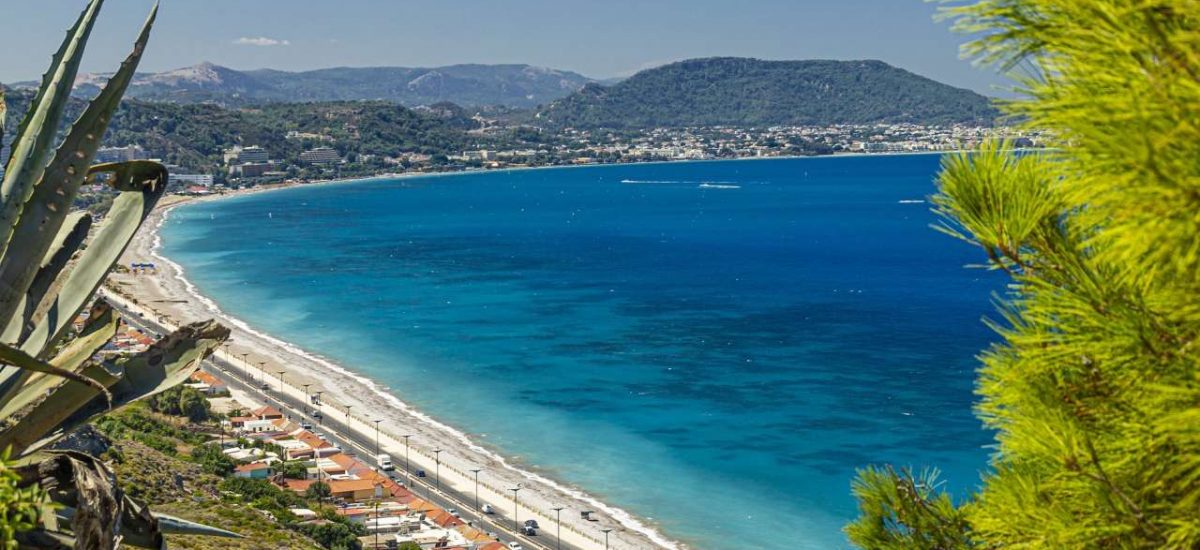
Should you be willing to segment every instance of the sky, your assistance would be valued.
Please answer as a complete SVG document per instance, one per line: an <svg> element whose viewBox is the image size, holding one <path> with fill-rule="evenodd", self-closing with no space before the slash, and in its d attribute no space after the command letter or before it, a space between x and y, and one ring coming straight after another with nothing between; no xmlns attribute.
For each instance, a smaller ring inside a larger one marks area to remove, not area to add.
<svg viewBox="0 0 1200 550"><path fill-rule="evenodd" d="M937 6L921 0L225 0L163 0L142 70L158 72L207 61L237 69L267 68L294 71L341 66L401 66L424 67L463 63L522 63L574 71L593 78L620 77L677 60L715 56L741 56L768 59L878 59L939 81L990 95L1003 95L1004 81L992 71L959 59L959 47L966 38L951 31L949 22L934 21ZM0 83L37 79L86 0L19 0L3 7L4 30L0 35ZM96 25L81 72L108 72L117 69L153 0L108 0Z"/></svg>

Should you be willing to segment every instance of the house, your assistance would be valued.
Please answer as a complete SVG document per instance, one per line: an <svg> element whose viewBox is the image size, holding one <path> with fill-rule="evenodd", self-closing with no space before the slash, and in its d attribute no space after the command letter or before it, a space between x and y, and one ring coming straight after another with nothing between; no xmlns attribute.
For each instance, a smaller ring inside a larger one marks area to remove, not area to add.
<svg viewBox="0 0 1200 550"><path fill-rule="evenodd" d="M254 479L265 479L269 478L271 470L270 465L259 462L239 465L235 468L233 474L236 477Z"/></svg>
<svg viewBox="0 0 1200 550"><path fill-rule="evenodd" d="M252 411L251 415L257 419L266 420L281 419L285 417L279 410L271 406L264 406Z"/></svg>
<svg viewBox="0 0 1200 550"><path fill-rule="evenodd" d="M227 395L229 391L225 383L221 381L211 374L203 371L197 371L190 376L191 383L186 385L193 388L208 396L214 396Z"/></svg>
<svg viewBox="0 0 1200 550"><path fill-rule="evenodd" d="M340 498L351 502L355 502L367 500L377 497L377 484L370 480L352 479L354 480L335 480L328 481L331 493L334 498Z"/></svg>

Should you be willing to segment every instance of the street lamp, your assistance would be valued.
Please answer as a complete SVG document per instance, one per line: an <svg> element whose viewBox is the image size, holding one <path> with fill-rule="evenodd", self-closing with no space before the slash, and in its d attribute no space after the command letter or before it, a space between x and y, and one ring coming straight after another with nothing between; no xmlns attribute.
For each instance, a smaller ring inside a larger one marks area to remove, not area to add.
<svg viewBox="0 0 1200 550"><path fill-rule="evenodd" d="M248 361L248 357L249 353L243 352L241 355L243 359L244 370L243 374L248 383L249 383L251 379L251 375L250 366Z"/></svg>
<svg viewBox="0 0 1200 550"><path fill-rule="evenodd" d="M302 384L305 392L305 400L303 408L303 412L304 416L308 416L309 392L308 390L311 384Z"/></svg>
<svg viewBox="0 0 1200 550"><path fill-rule="evenodd" d="M279 370L278 373L280 382L279 391L280 395L279 399L282 404L283 396L283 376L285 372L284 370Z"/></svg>
<svg viewBox="0 0 1200 550"><path fill-rule="evenodd" d="M469 471L473 471L475 479L475 507L476 513L482 523L482 516L480 516L479 507L479 474L482 469L473 469Z"/></svg>
<svg viewBox="0 0 1200 550"><path fill-rule="evenodd" d="M436 489L440 494L440 453L443 451L439 448L433 450L435 457L435 463L436 467L435 472L435 483Z"/></svg>
<svg viewBox="0 0 1200 550"><path fill-rule="evenodd" d="M405 443L405 464L406 480L408 484L409 489L413 489L414 487L412 482L410 470L409 453L409 438L412 437L412 434L406 434L402 436Z"/></svg>
<svg viewBox="0 0 1200 550"><path fill-rule="evenodd" d="M603 531L605 535L605 549L608 550L609 548L609 533L613 530L610 528L605 528L607 529L603 529Z"/></svg>
<svg viewBox="0 0 1200 550"><path fill-rule="evenodd" d="M557 536L556 534L557 542L557 546L558 550L561 550L562 545L561 532L561 512L565 507L556 507L552 509L556 512Z"/></svg>
<svg viewBox="0 0 1200 550"><path fill-rule="evenodd" d="M523 487L519 484L514 488L507 489L513 492L514 496L513 498L514 504L514 515L513 519L514 531L519 534L520 532L518 521L518 507L517 494Z"/></svg>
<svg viewBox="0 0 1200 550"><path fill-rule="evenodd" d="M379 425L381 420L377 419L373 421L375 424L375 447L376 461L378 464L378 455L380 454L379 435Z"/></svg>

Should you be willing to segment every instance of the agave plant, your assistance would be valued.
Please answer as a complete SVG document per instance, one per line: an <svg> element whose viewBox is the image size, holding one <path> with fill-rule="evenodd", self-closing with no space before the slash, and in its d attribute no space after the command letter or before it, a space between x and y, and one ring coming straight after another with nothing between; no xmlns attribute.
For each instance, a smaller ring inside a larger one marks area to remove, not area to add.
<svg viewBox="0 0 1200 550"><path fill-rule="evenodd" d="M123 494L107 466L93 456L47 449L55 440L105 411L155 394L182 382L212 350L228 337L229 330L212 321L186 325L138 354L101 361L95 355L116 334L121 320L113 309L94 295L166 188L167 170L156 162L137 161L90 166L107 126L138 66L158 9L152 9L128 58L65 134L59 147L53 147L84 48L103 0L91 0L60 46L17 132L0 190L0 433L0 448L15 465L22 487L38 489L47 500L37 526L16 535L19 545L56 548L113 548L116 544L160 548L165 533L178 532L234 535L151 512ZM118 194L106 216L93 231L93 218L86 213L69 210L84 181L98 181L101 173ZM75 318L91 307L81 331L69 338ZM3 121L3 101L0 97L0 125Z"/></svg>

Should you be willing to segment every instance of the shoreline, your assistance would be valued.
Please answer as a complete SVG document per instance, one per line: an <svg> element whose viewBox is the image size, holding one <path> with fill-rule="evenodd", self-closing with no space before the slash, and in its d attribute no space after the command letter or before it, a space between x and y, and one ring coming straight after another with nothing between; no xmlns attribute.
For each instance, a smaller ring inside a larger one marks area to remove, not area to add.
<svg viewBox="0 0 1200 550"><path fill-rule="evenodd" d="M451 452L441 454L442 482L461 491L469 491L474 484L466 472L473 468L485 468L480 478L480 501L510 510L514 502L508 488L521 482L521 517L535 516L546 526L554 525L553 507L566 506L572 513L563 518L563 539L581 548L603 548L601 528L612 528L612 548L690 548L686 543L668 538L653 520L635 514L594 495L583 488L553 478L552 474L508 456L502 449L487 447L472 439L470 435L411 406L385 385L313 352L264 332L222 310L217 302L202 294L188 278L183 267L162 254L160 229L178 206L314 185L354 184L380 180L445 177L504 171L562 169L618 165L622 164L596 164L573 166L551 166L453 172L392 174L351 179L279 184L205 196L170 196L158 205L119 262L152 260L160 266L157 275L112 274L110 282L129 289L144 302L133 306L149 317L165 317L172 325L214 317L235 331L232 340L219 355L253 376L262 368L245 365L242 355L249 352L253 363L265 359L272 388L277 382L273 372L286 369L288 392L303 397L302 385L309 384L312 392L323 391L324 414L346 414L348 405L355 414L347 414L354 430L373 438L373 420L359 416L361 411L385 420L380 430L383 449L395 458L404 457L403 433L414 434L412 448L413 467L433 471L435 458L424 449L448 448ZM942 154L946 152L909 152L903 153L848 154L812 157L771 157L732 159L713 159L706 162L829 158L891 155ZM600 522L581 521L577 510L595 510ZM385 427L406 428L398 433ZM679 161L664 161L644 164L664 164Z"/></svg>
<svg viewBox="0 0 1200 550"><path fill-rule="evenodd" d="M563 539L582 548L603 548L601 528L612 528L612 547L685 549L687 545L666 536L650 521L592 495L584 489L542 474L474 441L467 433L443 423L406 403L388 387L299 346L270 335L223 311L215 301L203 295L187 277L182 267L162 254L160 230L174 208L187 204L230 198L306 185L322 185L437 175L431 174L402 175L281 185L205 197L181 197L157 206L122 257L121 263L153 259L160 267L157 274L136 275L114 274L105 289L105 295L118 294L127 305L169 325L215 317L234 331L230 344L216 353L253 376L265 365L268 372L287 370L287 392L305 396L298 386L309 384L312 392L324 391L322 410L327 414L345 414L354 429L369 436L373 431L372 420L346 411L368 411L384 421L380 430L382 448L396 458L404 456L403 432L413 434L411 449L413 468L433 469L435 457L424 450L445 446L453 451L441 454L442 482L461 491L471 490L474 482L466 472L472 468L484 468L480 475L480 500L506 510L514 504L507 487L522 484L520 503L524 517L534 514L545 526L554 525L552 507L565 506L571 510L595 510L598 521L583 521L575 512L563 518ZM255 368L244 364L243 353L268 364ZM124 295L128 292L141 298L136 304ZM405 426L402 434L388 428ZM472 172L452 172L443 175L458 175ZM265 380L275 383L273 375Z"/></svg>

